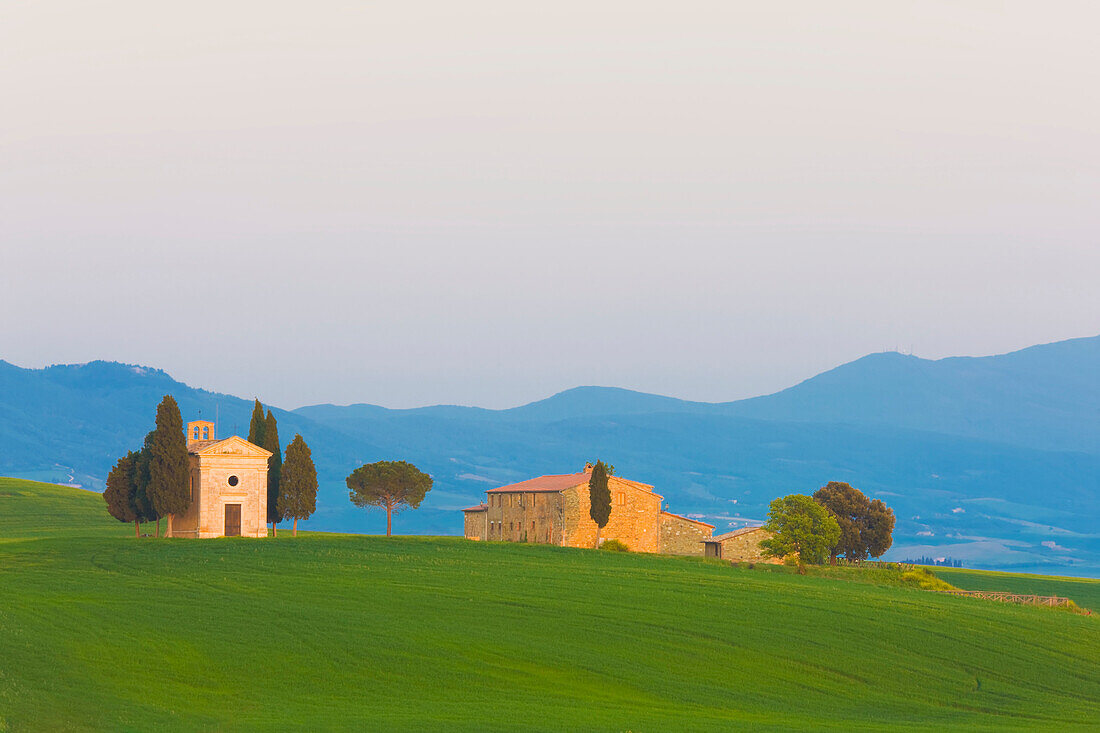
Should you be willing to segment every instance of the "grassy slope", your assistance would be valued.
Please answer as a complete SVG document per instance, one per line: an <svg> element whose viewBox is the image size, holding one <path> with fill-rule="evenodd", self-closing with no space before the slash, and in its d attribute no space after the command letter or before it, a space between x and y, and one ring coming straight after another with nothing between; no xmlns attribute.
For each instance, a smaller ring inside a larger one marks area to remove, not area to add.
<svg viewBox="0 0 1100 733"><path fill-rule="evenodd" d="M823 578L745 570L681 559L444 539L316 535L274 540L135 540L127 526L105 518L99 495L0 479L0 716L0 728L174 729L283 727L404 729L713 730L759 724L780 728L966 727L999 730L1012 727L1086 728L1100 717L1100 623L1093 617Z"/></svg>

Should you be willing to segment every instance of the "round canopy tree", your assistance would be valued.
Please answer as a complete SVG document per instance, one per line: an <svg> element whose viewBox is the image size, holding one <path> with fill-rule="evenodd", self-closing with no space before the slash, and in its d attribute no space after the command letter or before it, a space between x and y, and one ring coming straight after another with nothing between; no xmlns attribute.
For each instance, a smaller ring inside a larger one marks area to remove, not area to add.
<svg viewBox="0 0 1100 733"><path fill-rule="evenodd" d="M760 543L766 555L774 557L796 556L800 573L805 573L805 563L822 564L840 538L840 528L835 518L811 497L803 495L790 495L771 501L768 521L763 527L774 535Z"/></svg>
<svg viewBox="0 0 1100 733"><path fill-rule="evenodd" d="M812 497L830 512L838 522L841 532L838 542L830 551L830 558L833 563L841 554L849 560L862 561L869 556L878 557L891 546L894 521L893 512L880 500L871 501L862 492L846 483L833 481L816 491Z"/></svg>
<svg viewBox="0 0 1100 733"><path fill-rule="evenodd" d="M861 534L866 543L868 554L872 557L879 557L887 551L892 545L892 533L895 526L895 516L892 510L881 500L876 499L871 501L865 524Z"/></svg>
<svg viewBox="0 0 1100 733"><path fill-rule="evenodd" d="M357 468L346 479L350 499L356 506L382 508L387 512L387 537L392 535L392 515L408 508L417 508L433 485L432 478L407 461L380 461Z"/></svg>

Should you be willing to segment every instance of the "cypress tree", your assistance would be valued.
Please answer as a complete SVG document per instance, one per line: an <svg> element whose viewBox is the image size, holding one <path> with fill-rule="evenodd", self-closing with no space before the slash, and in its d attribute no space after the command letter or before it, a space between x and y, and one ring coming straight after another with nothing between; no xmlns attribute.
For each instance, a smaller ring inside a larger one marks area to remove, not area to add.
<svg viewBox="0 0 1100 733"><path fill-rule="evenodd" d="M121 522L134 522L136 536L140 538L140 525L141 513L136 500L137 483L136 478L139 454L130 450L126 455L120 458L110 472L106 480L106 488L103 494L109 514Z"/></svg>
<svg viewBox="0 0 1100 733"><path fill-rule="evenodd" d="M267 497L267 521L272 524L272 535L277 537L277 523L283 518L278 509L278 499L280 491L280 478L282 463L282 453L277 430L277 422L272 412L268 410L265 421L264 432L264 443L262 447L273 453L268 460Z"/></svg>
<svg viewBox="0 0 1100 733"><path fill-rule="evenodd" d="M156 521L156 537L160 537L160 520L161 516L156 510L150 494L150 472L151 452L150 447L153 441L154 431L150 431L146 436L142 448L137 454L133 478L135 485L134 491L136 507L141 516L139 521L146 522Z"/></svg>
<svg viewBox="0 0 1100 733"><path fill-rule="evenodd" d="M190 504L189 488L190 468L181 415L177 403L170 395L166 395L157 409L156 426L149 443L149 479L148 494L158 515L168 517L168 536L172 536L172 521L175 514L186 512Z"/></svg>
<svg viewBox="0 0 1100 733"><path fill-rule="evenodd" d="M264 447L265 443L264 432L266 426L266 422L262 404L256 398L250 422L248 441L257 446Z"/></svg>
<svg viewBox="0 0 1100 733"><path fill-rule="evenodd" d="M280 517L294 519L293 533L296 537L298 519L309 519L316 508L316 497L318 486L316 469L312 460L310 449L300 434L296 434L286 451L286 462L282 466L277 510Z"/></svg>
<svg viewBox="0 0 1100 733"><path fill-rule="evenodd" d="M609 474L606 465L599 459L593 468L589 482L590 516L597 526L596 547L599 548L600 532L608 523L611 512L611 496L608 483Z"/></svg>

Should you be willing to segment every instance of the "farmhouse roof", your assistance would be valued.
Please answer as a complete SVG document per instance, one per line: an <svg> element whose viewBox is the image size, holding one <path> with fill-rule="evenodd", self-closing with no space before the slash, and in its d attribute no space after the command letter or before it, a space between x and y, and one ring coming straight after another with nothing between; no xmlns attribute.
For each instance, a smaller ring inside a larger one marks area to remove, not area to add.
<svg viewBox="0 0 1100 733"><path fill-rule="evenodd" d="M527 493L550 492L558 492L588 483L591 475L590 470L578 473L561 475L546 475L513 484L503 486L489 490L487 493L511 493L522 492ZM645 491L652 491L654 486L616 476L612 476L608 479L613 482L617 481Z"/></svg>
<svg viewBox="0 0 1100 733"><path fill-rule="evenodd" d="M465 512L476 512L487 511L489 505L482 503L477 505L466 508L461 511Z"/></svg>
<svg viewBox="0 0 1100 733"><path fill-rule="evenodd" d="M686 521L695 523L709 528L713 530L715 526L700 520L662 510L661 514L677 518Z"/></svg>
<svg viewBox="0 0 1100 733"><path fill-rule="evenodd" d="M651 485L613 475L609 477L609 480L615 481L616 480L650 492L654 487Z"/></svg>
<svg viewBox="0 0 1100 733"><path fill-rule="evenodd" d="M558 492L588 482L590 474L585 472L563 475L550 475L542 476L517 483L503 486L490 490L486 493L531 492Z"/></svg>
<svg viewBox="0 0 1100 733"><path fill-rule="evenodd" d="M765 528L761 525L746 527L720 535L717 535L702 541L706 542L721 542L732 538L764 529Z"/></svg>

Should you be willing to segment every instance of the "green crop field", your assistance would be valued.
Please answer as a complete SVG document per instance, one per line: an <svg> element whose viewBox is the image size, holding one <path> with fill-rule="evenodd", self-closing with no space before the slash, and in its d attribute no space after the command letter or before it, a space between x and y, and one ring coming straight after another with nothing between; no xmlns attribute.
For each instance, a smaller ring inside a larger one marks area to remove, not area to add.
<svg viewBox="0 0 1100 733"><path fill-rule="evenodd" d="M934 568L934 573L958 588L969 590L999 590L1027 594L1069 597L1080 606L1100 612L1100 580L1079 578L1042 576L1025 574L1013 574L965 569Z"/></svg>
<svg viewBox="0 0 1100 733"><path fill-rule="evenodd" d="M394 538L316 534L274 539L165 540L133 538L133 528L108 519L99 494L0 478L0 731L72 729L118 730L281 729L657 731L771 729L1095 729L1100 719L1100 619L1054 609L1017 606L872 583L736 568L696 560L435 538ZM1021 582L1008 575L982 574L982 582ZM1074 597L1062 580L1043 586Z"/></svg>

